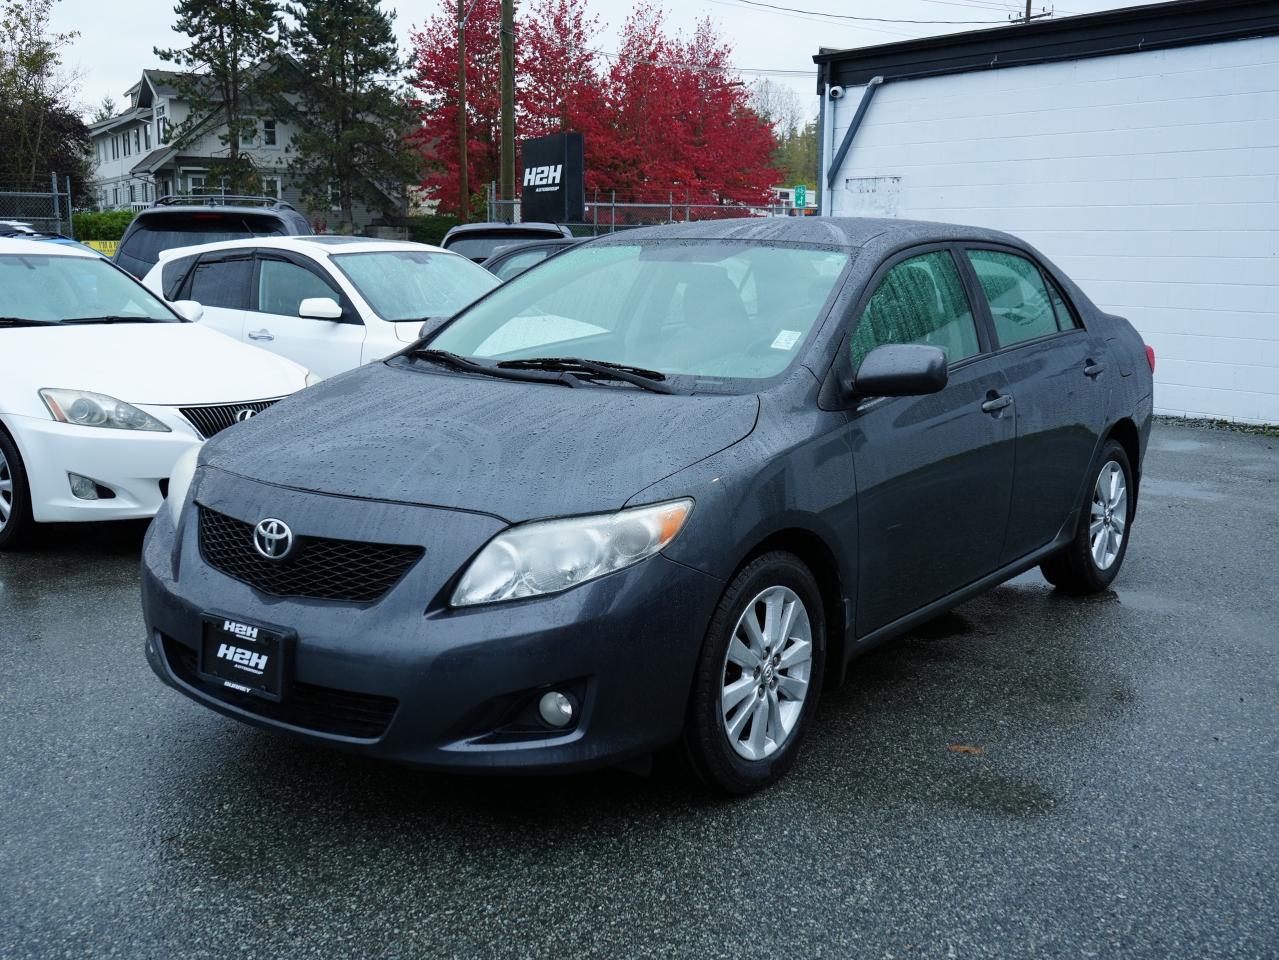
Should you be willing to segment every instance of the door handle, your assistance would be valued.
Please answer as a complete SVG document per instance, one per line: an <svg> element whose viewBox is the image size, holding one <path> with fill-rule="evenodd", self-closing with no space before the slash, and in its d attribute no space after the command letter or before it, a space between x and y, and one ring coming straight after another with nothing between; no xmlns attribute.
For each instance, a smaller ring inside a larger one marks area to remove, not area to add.
<svg viewBox="0 0 1279 960"><path fill-rule="evenodd" d="M262 341L273 341L273 334L266 328L256 331L251 331L247 334L250 339Z"/></svg>
<svg viewBox="0 0 1279 960"><path fill-rule="evenodd" d="M988 413L997 413L1013 403L1013 397L1010 395L997 395L981 403L982 411Z"/></svg>
<svg viewBox="0 0 1279 960"><path fill-rule="evenodd" d="M1095 378L1101 374L1106 368L1105 363L1099 363L1090 358L1086 362L1084 370L1085 375L1091 378Z"/></svg>

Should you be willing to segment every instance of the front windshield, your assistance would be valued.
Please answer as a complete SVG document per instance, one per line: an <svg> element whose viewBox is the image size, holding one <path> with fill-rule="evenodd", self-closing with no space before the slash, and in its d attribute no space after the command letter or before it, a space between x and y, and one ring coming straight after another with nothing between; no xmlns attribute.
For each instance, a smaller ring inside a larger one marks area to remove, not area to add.
<svg viewBox="0 0 1279 960"><path fill-rule="evenodd" d="M499 281L485 269L458 255L416 250L334 255L331 259L351 281L378 316L388 321L422 321L428 318L449 317L498 285Z"/></svg>
<svg viewBox="0 0 1279 960"><path fill-rule="evenodd" d="M143 286L100 257L29 254L0 254L0 316L12 319L54 323L68 320L90 318L110 318L117 320L179 322L178 318Z"/></svg>
<svg viewBox="0 0 1279 960"><path fill-rule="evenodd" d="M541 357L570 357L618 363L674 375L732 379L766 379L782 373L802 349L848 259L848 253L824 249L726 241L666 242L617 245L589 245L568 251L519 276L464 313L432 339L429 347L471 357L501 360Z"/></svg>

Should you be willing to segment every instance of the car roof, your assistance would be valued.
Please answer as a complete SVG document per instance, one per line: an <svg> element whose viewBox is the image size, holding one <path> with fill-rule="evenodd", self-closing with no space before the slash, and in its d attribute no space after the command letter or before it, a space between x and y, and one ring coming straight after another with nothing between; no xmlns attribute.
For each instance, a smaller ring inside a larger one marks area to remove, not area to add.
<svg viewBox="0 0 1279 960"><path fill-rule="evenodd" d="M563 231L559 225L543 222L525 222L517 223L495 222L458 224L448 231L447 236L453 236L466 233L501 232L551 233L557 235L562 235Z"/></svg>
<svg viewBox="0 0 1279 960"><path fill-rule="evenodd" d="M214 211L220 213L268 215L283 218L301 217L300 213L291 206L246 205L224 204L175 204L153 205L140 210L137 216L149 218L168 215L181 216Z"/></svg>
<svg viewBox="0 0 1279 960"><path fill-rule="evenodd" d="M986 228L935 222L884 218L836 217L741 217L633 229L599 238L601 243L625 243L632 240L701 239L796 243L847 248L859 248L874 240L895 245L906 245L913 242L960 240L988 241L1024 245L1022 241L1006 233Z"/></svg>
<svg viewBox="0 0 1279 960"><path fill-rule="evenodd" d="M485 264L526 251L547 247L564 247L577 245L585 242L591 238L561 237L514 242L500 247L484 261Z"/></svg>
<svg viewBox="0 0 1279 960"><path fill-rule="evenodd" d="M336 254L356 252L391 252L409 249L434 252L454 256L458 255L436 246L409 241L354 237L304 235L290 236L253 237L171 248L160 252L160 263L179 257L221 250L230 250L246 248L267 248L294 252L314 257L326 257Z"/></svg>
<svg viewBox="0 0 1279 960"><path fill-rule="evenodd" d="M78 244L62 243L54 243L45 238L32 239L0 237L0 254L38 254L48 256L61 256L91 258L98 259L99 255L91 249Z"/></svg>

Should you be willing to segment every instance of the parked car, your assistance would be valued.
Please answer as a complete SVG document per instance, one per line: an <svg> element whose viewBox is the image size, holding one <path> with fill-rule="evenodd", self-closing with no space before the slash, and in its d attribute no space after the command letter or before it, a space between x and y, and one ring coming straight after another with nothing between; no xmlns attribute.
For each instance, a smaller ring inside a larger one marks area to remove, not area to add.
<svg viewBox="0 0 1279 960"><path fill-rule="evenodd" d="M31 239L0 239L0 549L13 548L32 535L38 523L148 518L158 511L177 458L225 428L255 415L308 383L309 373L300 366L244 346L189 321L199 310L192 304L165 305L129 275L93 252Z"/></svg>
<svg viewBox="0 0 1279 960"><path fill-rule="evenodd" d="M497 252L483 261L482 266L501 280L506 281L522 273L560 251L584 242L584 240L563 238L555 240L543 240L520 243L499 247Z"/></svg>
<svg viewBox="0 0 1279 960"><path fill-rule="evenodd" d="M168 251L143 280L150 289L171 301L192 300L203 305L203 323L234 338L290 358L322 376L330 376L396 351L418 338L425 322L446 319L499 284L498 279L465 258L424 244L338 236L311 236L230 241Z"/></svg>
<svg viewBox="0 0 1279 960"><path fill-rule="evenodd" d="M548 223L528 222L524 223L485 222L457 225L446 233L441 243L442 247L467 257L477 263L481 263L491 256L501 247L533 240L573 238L571 231L566 226Z"/></svg>
<svg viewBox="0 0 1279 960"><path fill-rule="evenodd" d="M14 238L41 241L58 245L71 246L98 256L104 256L100 252L89 246L57 232L48 232L37 229L31 224L26 222L9 220L0 220L0 238Z"/></svg>
<svg viewBox="0 0 1279 960"><path fill-rule="evenodd" d="M676 744L698 775L718 789L740 794L772 782L790 766L810 725L822 683L841 680L854 656L1036 565L1066 593L1103 591L1116 578L1128 547L1151 420L1153 356L1127 321L1101 312L1061 270L1019 239L990 230L893 220L778 218L718 221L636 230L571 249L495 290L421 343L284 402L182 464L144 548L143 593L149 662L163 681L224 715L352 751L441 769L559 771L615 763Z"/></svg>
<svg viewBox="0 0 1279 960"><path fill-rule="evenodd" d="M270 197L240 196L170 196L161 198L137 215L123 235L113 259L119 265L137 278L143 278L159 260L162 252L174 248L235 239L312 235L313 231L307 219L290 204Z"/></svg>

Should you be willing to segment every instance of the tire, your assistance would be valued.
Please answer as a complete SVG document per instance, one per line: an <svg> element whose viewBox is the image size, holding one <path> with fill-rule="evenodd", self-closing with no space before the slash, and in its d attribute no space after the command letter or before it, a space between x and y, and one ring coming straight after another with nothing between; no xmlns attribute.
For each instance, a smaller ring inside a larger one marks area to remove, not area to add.
<svg viewBox="0 0 1279 960"><path fill-rule="evenodd" d="M701 781L716 791L738 795L750 793L777 781L793 764L816 706L822 682L826 644L824 610L820 591L810 571L796 556L781 551L764 554L744 567L729 583L711 619L695 673L687 719L680 746L686 764ZM780 651L775 644L788 615L790 625ZM758 628L755 641L751 639L751 622ZM764 646L770 651L767 664L761 654ZM727 695L731 709L722 709Z"/></svg>
<svg viewBox="0 0 1279 960"><path fill-rule="evenodd" d="M23 545L30 537L34 524L32 519L30 491L23 463L15 444L6 432L0 427L0 550L14 549Z"/></svg>
<svg viewBox="0 0 1279 960"><path fill-rule="evenodd" d="M1046 580L1064 592L1081 595L1105 591L1115 579L1126 555L1133 520L1136 494L1131 465L1123 446L1114 440L1109 440L1103 446L1092 468L1084 506L1081 510L1075 535L1069 545L1045 560L1041 565L1041 571ZM1122 483L1122 491L1112 484Z"/></svg>

